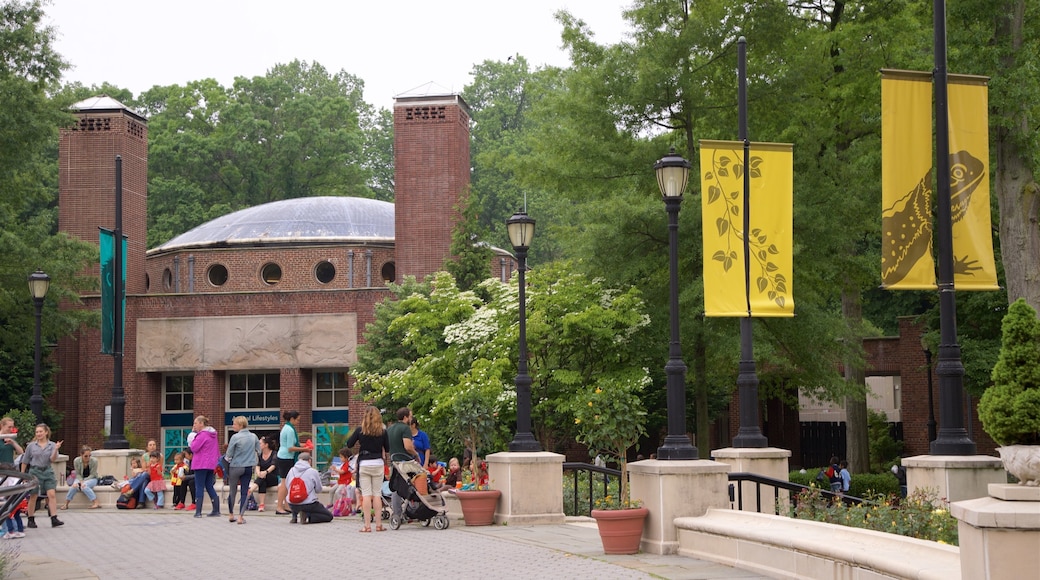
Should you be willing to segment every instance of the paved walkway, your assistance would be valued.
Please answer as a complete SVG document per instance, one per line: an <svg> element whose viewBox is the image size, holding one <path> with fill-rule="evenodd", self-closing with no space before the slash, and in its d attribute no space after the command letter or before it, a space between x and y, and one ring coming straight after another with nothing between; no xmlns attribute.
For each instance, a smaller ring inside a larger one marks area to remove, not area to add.
<svg viewBox="0 0 1040 580"><path fill-rule="evenodd" d="M27 530L26 539L0 541L0 546L13 564L6 577L12 580L151 579L204 576L222 578L286 578L325 572L329 578L391 573L411 577L456 576L474 568L481 578L710 579L760 579L764 577L737 569L685 557L652 555L604 556L594 522L577 521L559 525L522 527L512 526L468 527L455 522L445 531L410 523L395 531L360 533L360 517L342 518L327 524L291 525L288 517L247 511L245 526L228 523L227 517L194 519L189 512L143 509L128 512L105 508L101 510L72 510L59 513L67 525L54 529L46 516L38 518L39 529Z"/></svg>

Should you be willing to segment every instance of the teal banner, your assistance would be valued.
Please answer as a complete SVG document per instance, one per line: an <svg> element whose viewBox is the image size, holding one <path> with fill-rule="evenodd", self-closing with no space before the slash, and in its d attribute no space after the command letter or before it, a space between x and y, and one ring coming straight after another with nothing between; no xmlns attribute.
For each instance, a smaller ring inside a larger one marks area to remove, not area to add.
<svg viewBox="0 0 1040 580"><path fill-rule="evenodd" d="M114 304L115 288L113 272L115 268L114 263L115 253L114 232L103 228L99 228L99 233L102 309L102 354L115 354L114 343ZM123 236L121 247L121 282L122 294L120 303L121 313L120 352L123 348L125 333L125 322L126 302L125 298L126 274L127 237Z"/></svg>

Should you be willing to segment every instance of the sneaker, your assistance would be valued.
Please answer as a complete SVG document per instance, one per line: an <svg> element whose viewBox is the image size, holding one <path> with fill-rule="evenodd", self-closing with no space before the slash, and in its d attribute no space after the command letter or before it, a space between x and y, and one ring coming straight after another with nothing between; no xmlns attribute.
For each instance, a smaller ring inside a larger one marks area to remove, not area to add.
<svg viewBox="0 0 1040 580"><path fill-rule="evenodd" d="M25 538L25 533L23 532L13 532L12 535L13 538L19 538L17 539Z"/></svg>
<svg viewBox="0 0 1040 580"><path fill-rule="evenodd" d="M0 539L6 540L13 539L17 536L14 536L15 532L8 532L0 536Z"/></svg>
<svg viewBox="0 0 1040 580"><path fill-rule="evenodd" d="M186 508L184 509L188 510L193 511L196 509L196 505L197 504L193 503Z"/></svg>
<svg viewBox="0 0 1040 580"><path fill-rule="evenodd" d="M183 503L178 503L174 508L174 510L184 510L185 508L185 507Z"/></svg>
<svg viewBox="0 0 1040 580"><path fill-rule="evenodd" d="M258 506L258 510L259 512L263 512L265 509L265 505L264 503L260 503Z"/></svg>

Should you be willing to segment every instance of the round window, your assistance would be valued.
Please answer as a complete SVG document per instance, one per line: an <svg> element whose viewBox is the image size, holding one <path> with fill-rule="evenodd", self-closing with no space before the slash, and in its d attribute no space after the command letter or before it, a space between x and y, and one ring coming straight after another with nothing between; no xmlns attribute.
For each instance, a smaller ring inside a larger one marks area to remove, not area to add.
<svg viewBox="0 0 1040 580"><path fill-rule="evenodd" d="M334 265L327 261L321 261L315 268L315 276L318 281L323 284L328 284L335 278L336 270Z"/></svg>
<svg viewBox="0 0 1040 580"><path fill-rule="evenodd" d="M229 275L226 267L221 264L215 264L210 266L207 273L207 277L210 284L218 287L224 285L228 280Z"/></svg>
<svg viewBox="0 0 1040 580"><path fill-rule="evenodd" d="M271 285L277 284L280 280L282 276L282 271L279 265L272 263L267 263L262 267L261 274L262 279L266 284Z"/></svg>

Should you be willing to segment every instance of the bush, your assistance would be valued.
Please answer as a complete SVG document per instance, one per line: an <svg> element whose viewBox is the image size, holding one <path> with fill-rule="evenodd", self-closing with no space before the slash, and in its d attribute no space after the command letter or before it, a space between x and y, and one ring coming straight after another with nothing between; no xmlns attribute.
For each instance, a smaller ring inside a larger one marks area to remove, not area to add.
<svg viewBox="0 0 1040 580"><path fill-rule="evenodd" d="M978 412L984 429L999 445L1030 444L1040 444L1040 321L1035 310L1020 298L1010 306L1003 320L1001 346L998 360L992 371L993 384L984 393L979 403Z"/></svg>
<svg viewBox="0 0 1040 580"><path fill-rule="evenodd" d="M874 496L871 503L848 506L839 501L832 501L821 494L819 490L813 489L800 494L796 505L792 507L791 515L796 518L873 530L954 545L958 543L958 521L949 513L948 502L937 498L935 491L918 490L900 502L895 496Z"/></svg>
<svg viewBox="0 0 1040 580"><path fill-rule="evenodd" d="M582 470L577 472L577 488L575 484L574 471L565 471L563 481L564 512L566 516L590 516L590 505L589 494L590 476L592 479L592 485L593 501L601 500L607 496L618 497L620 492L618 484L619 480L617 477L610 477L604 491L604 474L596 473ZM577 496L577 504L575 507L575 496Z"/></svg>

